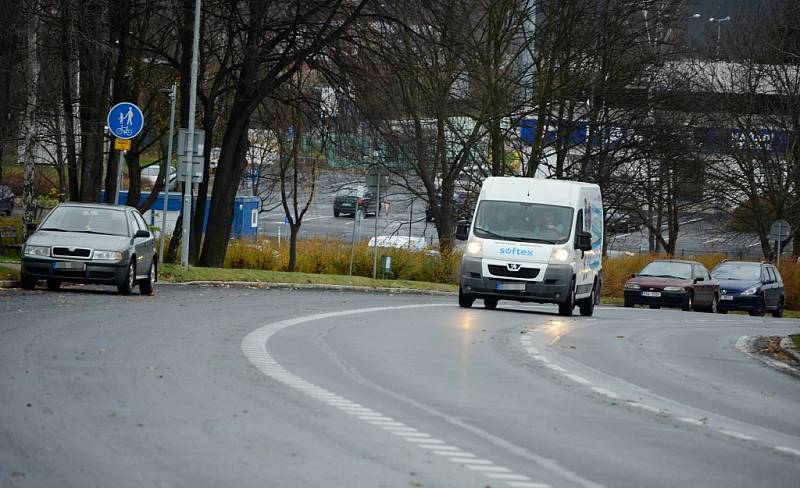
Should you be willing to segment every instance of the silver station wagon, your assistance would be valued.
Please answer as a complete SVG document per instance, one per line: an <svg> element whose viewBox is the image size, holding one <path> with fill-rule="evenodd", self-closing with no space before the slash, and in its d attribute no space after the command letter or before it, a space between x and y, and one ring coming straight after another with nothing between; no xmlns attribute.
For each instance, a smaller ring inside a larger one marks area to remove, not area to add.
<svg viewBox="0 0 800 488"><path fill-rule="evenodd" d="M45 280L49 289L58 290L63 282L115 285L120 294L129 294L138 283L141 294L152 294L157 275L157 260L154 240L142 216L135 208L117 205L74 203L62 203L52 210L28 239L23 247L21 273L21 286L26 289L33 289L39 280Z"/></svg>

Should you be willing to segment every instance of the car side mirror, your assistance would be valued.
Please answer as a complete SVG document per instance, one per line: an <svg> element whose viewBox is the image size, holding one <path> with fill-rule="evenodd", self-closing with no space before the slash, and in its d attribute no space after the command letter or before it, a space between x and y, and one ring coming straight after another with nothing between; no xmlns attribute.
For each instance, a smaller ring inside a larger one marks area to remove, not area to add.
<svg viewBox="0 0 800 488"><path fill-rule="evenodd" d="M26 229L27 235L29 235L33 234L36 230L38 226L36 223L30 222L26 224Z"/></svg>
<svg viewBox="0 0 800 488"><path fill-rule="evenodd" d="M589 232L579 231L576 236L575 249L578 249L582 251L588 251L592 250L591 235Z"/></svg>
<svg viewBox="0 0 800 488"><path fill-rule="evenodd" d="M469 234L470 222L465 220L456 222L456 231L455 236L457 240L467 240Z"/></svg>
<svg viewBox="0 0 800 488"><path fill-rule="evenodd" d="M694 283L696 283L704 281L704 278L702 277L698 277L694 279Z"/></svg>
<svg viewBox="0 0 800 488"><path fill-rule="evenodd" d="M134 238L149 238L151 235L149 231L140 229L135 233Z"/></svg>
<svg viewBox="0 0 800 488"><path fill-rule="evenodd" d="M635 273L631 273L630 277L631 279L636 278L637 274Z"/></svg>

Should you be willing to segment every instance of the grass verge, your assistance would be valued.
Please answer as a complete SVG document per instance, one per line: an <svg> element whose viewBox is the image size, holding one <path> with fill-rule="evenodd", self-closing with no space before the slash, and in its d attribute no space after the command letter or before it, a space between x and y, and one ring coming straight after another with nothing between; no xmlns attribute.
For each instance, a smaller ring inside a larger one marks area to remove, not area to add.
<svg viewBox="0 0 800 488"><path fill-rule="evenodd" d="M800 351L800 334L792 334L788 336L793 342L796 349Z"/></svg>
<svg viewBox="0 0 800 488"><path fill-rule="evenodd" d="M358 286L377 288L404 288L424 291L457 292L457 286L449 284L404 280L391 280L375 279L359 276L283 272L248 269L214 268L190 267L185 271L179 266L172 264L165 264L159 275L160 279L176 283L196 281L244 281L270 283L314 284Z"/></svg>
<svg viewBox="0 0 800 488"><path fill-rule="evenodd" d="M0 267L0 281L19 281L19 272L16 270Z"/></svg>

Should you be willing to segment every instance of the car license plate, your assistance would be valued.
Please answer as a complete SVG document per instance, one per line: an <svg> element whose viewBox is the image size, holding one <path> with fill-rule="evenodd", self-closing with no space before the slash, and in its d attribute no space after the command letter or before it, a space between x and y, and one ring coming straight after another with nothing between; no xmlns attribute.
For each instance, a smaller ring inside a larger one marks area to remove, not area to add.
<svg viewBox="0 0 800 488"><path fill-rule="evenodd" d="M734 297L731 295L723 295L719 298L721 298L721 300L733 300Z"/></svg>
<svg viewBox="0 0 800 488"><path fill-rule="evenodd" d="M54 269L73 270L77 270L82 271L86 269L86 264L82 262L64 262L56 261L52 263L53 270Z"/></svg>
<svg viewBox="0 0 800 488"><path fill-rule="evenodd" d="M642 291L642 296L649 297L661 297L661 292L646 291Z"/></svg>
<svg viewBox="0 0 800 488"><path fill-rule="evenodd" d="M496 283L496 290L513 291L525 291L526 287L525 288L525 283L507 283L500 282Z"/></svg>

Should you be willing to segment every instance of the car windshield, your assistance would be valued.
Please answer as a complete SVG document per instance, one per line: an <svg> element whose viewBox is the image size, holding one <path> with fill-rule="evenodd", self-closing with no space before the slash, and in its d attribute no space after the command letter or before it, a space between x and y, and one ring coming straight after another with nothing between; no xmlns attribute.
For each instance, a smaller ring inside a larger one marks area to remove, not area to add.
<svg viewBox="0 0 800 488"><path fill-rule="evenodd" d="M60 206L53 210L42 224L41 230L46 230L64 232L73 232L128 236L129 232L125 212L120 210L108 208L95 208L72 206Z"/></svg>
<svg viewBox="0 0 800 488"><path fill-rule="evenodd" d="M760 280L761 274L761 268L759 264L743 263L727 263L719 266L712 273L713 278L720 280L734 280L755 281Z"/></svg>
<svg viewBox="0 0 800 488"><path fill-rule="evenodd" d="M476 236L485 238L504 239L517 241L538 242L557 244L566 242L570 237L573 209L566 207L520 202L496 201L486 200L481 202L478 208L473 230Z"/></svg>
<svg viewBox="0 0 800 488"><path fill-rule="evenodd" d="M659 261L654 261L647 265L639 274L639 276L646 276L670 278L683 279L691 279L692 271L691 264L679 262Z"/></svg>

